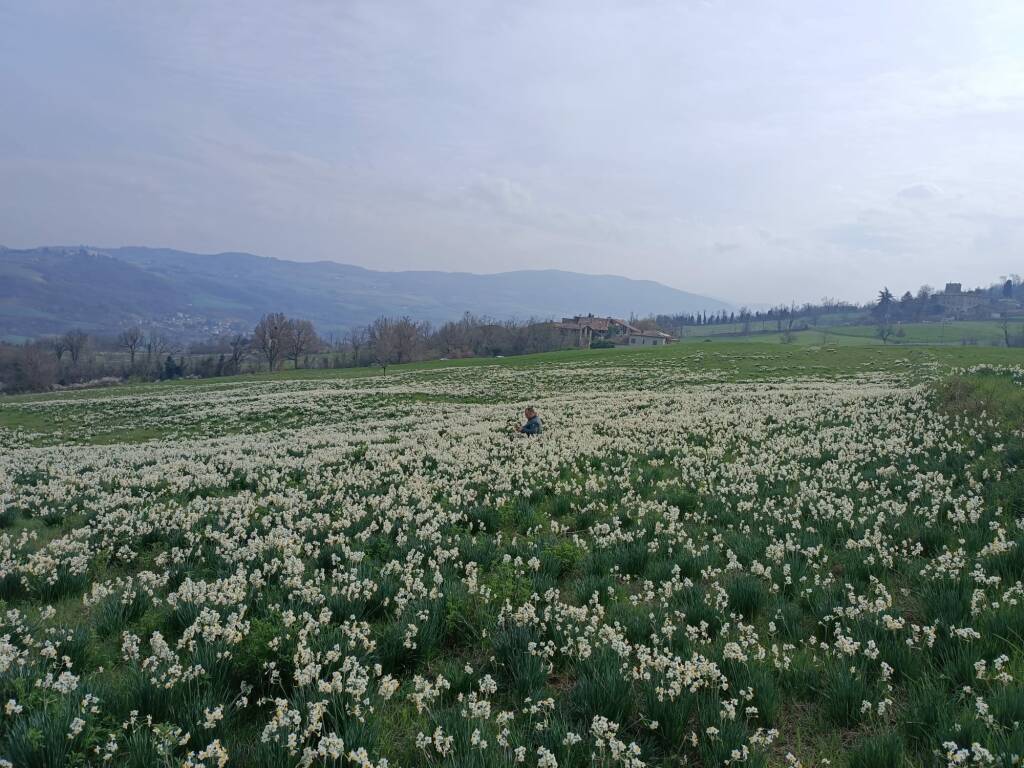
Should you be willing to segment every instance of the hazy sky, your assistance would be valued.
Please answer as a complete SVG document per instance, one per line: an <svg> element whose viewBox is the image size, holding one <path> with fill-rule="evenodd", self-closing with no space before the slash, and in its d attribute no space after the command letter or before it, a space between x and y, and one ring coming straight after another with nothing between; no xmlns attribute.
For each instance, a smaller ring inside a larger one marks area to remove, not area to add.
<svg viewBox="0 0 1024 768"><path fill-rule="evenodd" d="M1024 9L1021 0L941 2L882 0L605 2L341 1L0 0L0 242L14 248L44 244L155 245L202 251L241 250L293 259L332 259L377 268L487 271L547 267L644 277L741 303L816 299L826 295L862 301L885 283L897 291L954 280L977 285L1024 268Z"/></svg>

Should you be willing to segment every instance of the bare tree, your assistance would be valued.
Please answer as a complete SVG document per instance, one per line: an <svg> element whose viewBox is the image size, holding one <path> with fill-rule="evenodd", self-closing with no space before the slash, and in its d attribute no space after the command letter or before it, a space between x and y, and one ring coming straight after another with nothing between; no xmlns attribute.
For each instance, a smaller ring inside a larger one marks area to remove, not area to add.
<svg viewBox="0 0 1024 768"><path fill-rule="evenodd" d="M359 356L360 350L367 344L367 332L366 328L359 326L349 330L346 336L346 340L352 351L352 362L353 366L358 366L359 362Z"/></svg>
<svg viewBox="0 0 1024 768"><path fill-rule="evenodd" d="M561 334L552 322L542 322L531 319L528 323L517 327L517 332L522 338L521 348L523 353L532 353L548 351L559 347Z"/></svg>
<svg viewBox="0 0 1024 768"><path fill-rule="evenodd" d="M169 339L162 334L156 331L151 331L146 337L143 343L143 347L146 353L146 365L147 369L151 369L154 365L160 366L162 357L171 350L171 344Z"/></svg>
<svg viewBox="0 0 1024 768"><path fill-rule="evenodd" d="M18 356L15 366L15 387L24 391L42 391L51 389L57 380L57 365L41 343L27 343L20 347Z"/></svg>
<svg viewBox="0 0 1024 768"><path fill-rule="evenodd" d="M130 367L134 369L136 354L143 342L144 336L142 329L136 326L125 330L120 333L118 337L118 344L128 352L130 359Z"/></svg>
<svg viewBox="0 0 1024 768"><path fill-rule="evenodd" d="M374 360L385 369L387 364L411 362L419 357L430 329L427 324L416 322L407 317L398 319L381 317L369 327L369 341L374 353Z"/></svg>
<svg viewBox="0 0 1024 768"><path fill-rule="evenodd" d="M267 362L270 370L273 371L278 369L288 350L289 322L286 316L282 313L268 313L263 316L253 332L253 344L255 348Z"/></svg>
<svg viewBox="0 0 1024 768"><path fill-rule="evenodd" d="M77 365L83 352L89 341L89 336L83 331L79 329L74 329L63 335L64 343L71 357L72 364Z"/></svg>
<svg viewBox="0 0 1024 768"><path fill-rule="evenodd" d="M474 337L479 335L481 321L467 311L460 320L445 322L435 333L435 342L445 358L459 358L473 355Z"/></svg>
<svg viewBox="0 0 1024 768"><path fill-rule="evenodd" d="M422 348L424 337L430 333L429 325L415 322L410 317L404 317L393 324L396 336L396 362L401 363L411 362L417 358Z"/></svg>
<svg viewBox="0 0 1024 768"><path fill-rule="evenodd" d="M1010 325L1009 318L1004 314L1001 319L999 325L1003 333L1005 346L1008 348L1014 346L1011 339L1010 332Z"/></svg>
<svg viewBox="0 0 1024 768"><path fill-rule="evenodd" d="M236 374L240 372L242 362L250 350L251 340L247 337L241 334L237 334L229 341L230 353L228 364L230 372Z"/></svg>
<svg viewBox="0 0 1024 768"><path fill-rule="evenodd" d="M387 365L398 361L398 334L395 327L397 321L382 316L368 327L368 342L372 349L375 362L381 367L385 375Z"/></svg>
<svg viewBox="0 0 1024 768"><path fill-rule="evenodd" d="M58 336L50 339L50 347L54 354L58 363L62 362L63 355L67 350L67 342L64 336Z"/></svg>
<svg viewBox="0 0 1024 768"><path fill-rule="evenodd" d="M788 309L783 307L786 319L786 324L783 332L781 342L787 344L792 343L795 339L794 325L797 318L797 311L794 301ZM780 324L781 327L781 319Z"/></svg>
<svg viewBox="0 0 1024 768"><path fill-rule="evenodd" d="M321 343L312 323L308 320L293 319L288 321L288 328L286 340L287 346L287 357L292 360L296 369L300 367L299 363L300 358L316 348Z"/></svg>
<svg viewBox="0 0 1024 768"><path fill-rule="evenodd" d="M876 336L882 340L883 344L887 344L887 340L892 336L895 330L894 326L887 321L881 321L876 328Z"/></svg>

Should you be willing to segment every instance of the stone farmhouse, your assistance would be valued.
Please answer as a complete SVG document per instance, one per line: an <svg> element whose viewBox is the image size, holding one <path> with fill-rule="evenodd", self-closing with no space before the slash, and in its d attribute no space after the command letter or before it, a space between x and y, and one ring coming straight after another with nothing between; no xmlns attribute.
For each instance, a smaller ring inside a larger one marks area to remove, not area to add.
<svg viewBox="0 0 1024 768"><path fill-rule="evenodd" d="M571 317L563 317L561 321L555 324L559 331L576 346L587 349L594 341L607 341L617 344L633 346L656 346L665 344L675 340L669 334L653 330L643 330L622 319L607 317L600 317L590 314Z"/></svg>
<svg viewBox="0 0 1024 768"><path fill-rule="evenodd" d="M639 329L623 320L610 317L597 317L592 314L561 318L561 322L556 323L556 328L566 337L572 340L575 345L582 348L588 348L593 341L604 340L622 344L632 333L642 333Z"/></svg>

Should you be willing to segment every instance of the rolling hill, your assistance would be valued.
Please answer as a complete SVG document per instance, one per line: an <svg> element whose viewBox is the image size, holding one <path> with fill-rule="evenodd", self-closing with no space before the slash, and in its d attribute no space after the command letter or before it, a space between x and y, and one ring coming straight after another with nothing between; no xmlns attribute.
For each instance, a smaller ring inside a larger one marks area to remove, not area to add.
<svg viewBox="0 0 1024 768"><path fill-rule="evenodd" d="M323 334L367 323L381 315L406 315L435 323L459 317L466 311L499 319L542 319L587 312L614 315L714 311L729 307L726 303L650 281L550 270L482 274L430 271L385 272L333 262L297 262L242 253L199 254L167 249L143 248L42 247L28 250L0 249L0 338L32 338L78 327L93 333L112 333L133 324L160 328L180 336L196 337L219 331L250 328L264 312L277 311L311 320Z"/></svg>

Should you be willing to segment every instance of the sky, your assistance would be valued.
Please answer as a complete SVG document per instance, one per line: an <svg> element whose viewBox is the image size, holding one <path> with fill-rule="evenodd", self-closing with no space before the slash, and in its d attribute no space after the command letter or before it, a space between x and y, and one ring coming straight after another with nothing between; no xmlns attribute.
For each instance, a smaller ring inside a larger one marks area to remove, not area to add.
<svg viewBox="0 0 1024 768"><path fill-rule="evenodd" d="M18 248L49 244L148 245L205 252L242 251L297 260L328 259L380 269L434 269L482 272L551 268L652 279L742 305L836 298L863 302L885 285L897 292L954 280L973 287L1024 269L1024 8L1020 0L860 0L856 2L711 0L346 2L342 0L0 1L0 244Z"/></svg>

